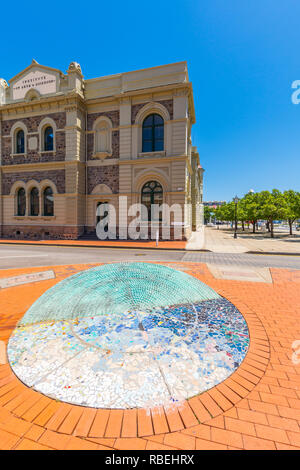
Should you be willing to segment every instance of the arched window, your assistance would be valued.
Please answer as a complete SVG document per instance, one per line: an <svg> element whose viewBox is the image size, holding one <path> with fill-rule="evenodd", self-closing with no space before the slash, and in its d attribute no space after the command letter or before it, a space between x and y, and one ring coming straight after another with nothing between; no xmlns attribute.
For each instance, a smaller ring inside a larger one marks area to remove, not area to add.
<svg viewBox="0 0 300 470"><path fill-rule="evenodd" d="M21 154L25 153L25 142L24 131L21 129L19 129L16 134L16 152L17 154Z"/></svg>
<svg viewBox="0 0 300 470"><path fill-rule="evenodd" d="M163 151L164 149L164 122L161 116L157 114L152 114L147 116L143 122L142 137L142 152Z"/></svg>
<svg viewBox="0 0 300 470"><path fill-rule="evenodd" d="M148 220L151 220L151 205L156 204L162 205L163 201L163 189L161 185L161 184L156 181L150 181L145 184L142 189L141 198L141 203L147 207L148 215ZM159 221L160 219L161 221L162 217L161 211L159 214Z"/></svg>
<svg viewBox="0 0 300 470"><path fill-rule="evenodd" d="M45 216L53 216L54 214L54 202L53 191L51 187L46 187L43 193L43 208L44 206L43 212Z"/></svg>
<svg viewBox="0 0 300 470"><path fill-rule="evenodd" d="M35 187L31 189L30 196L30 215L33 216L38 216L39 214L39 192L37 188Z"/></svg>
<svg viewBox="0 0 300 470"><path fill-rule="evenodd" d="M49 126L45 128L44 133L44 151L53 151L54 147L54 141L53 132L53 128L50 126Z"/></svg>
<svg viewBox="0 0 300 470"><path fill-rule="evenodd" d="M17 215L20 216L25 216L26 210L26 194L24 188L20 188L17 193Z"/></svg>

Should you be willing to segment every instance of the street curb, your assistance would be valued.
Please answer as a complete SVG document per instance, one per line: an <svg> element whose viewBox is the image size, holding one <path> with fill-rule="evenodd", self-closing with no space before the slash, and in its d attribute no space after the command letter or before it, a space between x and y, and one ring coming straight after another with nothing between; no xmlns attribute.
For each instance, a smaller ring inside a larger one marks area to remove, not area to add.
<svg viewBox="0 0 300 470"><path fill-rule="evenodd" d="M105 248L124 249L135 250L133 249L164 251L180 251L192 253L194 252L213 253L220 254L219 252L214 252L208 249L196 249L174 248L152 247L126 246L104 245L87 245L83 244L81 245L64 243L64 244L57 243L45 244L33 241L29 241L25 243L12 241L8 243L6 242L0 241L0 245L39 246L49 247L53 246L60 247L86 248L98 248L100 249ZM241 254L269 255L280 256L296 256L300 257L300 253L292 252L294 253L280 252L273 252L251 251L247 251ZM221 254L236 254L236 253L225 252Z"/></svg>
<svg viewBox="0 0 300 470"><path fill-rule="evenodd" d="M298 253L279 252L271 252L253 251L247 251L246 254L252 254L265 255L269 255L286 256L300 256L300 255L299 251Z"/></svg>

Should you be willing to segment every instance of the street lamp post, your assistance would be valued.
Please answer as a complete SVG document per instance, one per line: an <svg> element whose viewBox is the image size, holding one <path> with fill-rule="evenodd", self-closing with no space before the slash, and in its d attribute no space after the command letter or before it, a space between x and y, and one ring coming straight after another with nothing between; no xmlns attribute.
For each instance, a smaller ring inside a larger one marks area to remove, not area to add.
<svg viewBox="0 0 300 470"><path fill-rule="evenodd" d="M235 206L235 224L234 237L236 240L237 236L237 205L239 200L237 196L235 196L233 200L234 200Z"/></svg>

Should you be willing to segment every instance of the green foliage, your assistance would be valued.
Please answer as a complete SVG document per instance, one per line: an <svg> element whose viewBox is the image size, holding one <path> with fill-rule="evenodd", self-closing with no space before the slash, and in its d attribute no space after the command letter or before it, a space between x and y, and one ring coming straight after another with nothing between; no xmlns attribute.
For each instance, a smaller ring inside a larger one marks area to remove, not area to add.
<svg viewBox="0 0 300 470"><path fill-rule="evenodd" d="M214 210L211 208L207 206L204 206L204 221L206 222L210 221L210 219L214 214Z"/></svg>
<svg viewBox="0 0 300 470"><path fill-rule="evenodd" d="M222 221L233 221L235 217L234 213L235 209L235 205L234 202L229 202L231 203L224 204L221 206L217 207L214 211L216 219Z"/></svg>
<svg viewBox="0 0 300 470"><path fill-rule="evenodd" d="M287 205L286 218L288 221L290 228L290 233L292 236L292 225L295 220L299 218L300 218L300 193L292 190L287 190L289 191L284 191L283 195L286 201Z"/></svg>
<svg viewBox="0 0 300 470"><path fill-rule="evenodd" d="M258 195L258 193L255 193L249 192L242 198L239 204L239 206L243 208L242 209L243 213L245 216L244 220L249 222L252 224L253 228L253 232L255 233L255 226L260 216L260 203Z"/></svg>
<svg viewBox="0 0 300 470"><path fill-rule="evenodd" d="M270 222L277 219L286 219L287 213L287 202L283 194L277 189L273 189L272 193L268 191L263 191L259 193L258 198L259 196L260 208L260 219L264 219Z"/></svg>
<svg viewBox="0 0 300 470"><path fill-rule="evenodd" d="M253 226L253 232L255 232L255 226L258 220L265 220L268 222L271 229L271 237L273 237L273 220L288 220L290 227L290 232L292 235L292 225L294 221L300 217L300 193L292 190L284 191L283 193L276 189L273 189L272 192L267 191L263 191L256 193L247 193L243 198L239 200L237 210L237 220L243 222L250 222ZM231 221L235 220L235 205L233 201L214 209L214 213L217 220L226 221Z"/></svg>

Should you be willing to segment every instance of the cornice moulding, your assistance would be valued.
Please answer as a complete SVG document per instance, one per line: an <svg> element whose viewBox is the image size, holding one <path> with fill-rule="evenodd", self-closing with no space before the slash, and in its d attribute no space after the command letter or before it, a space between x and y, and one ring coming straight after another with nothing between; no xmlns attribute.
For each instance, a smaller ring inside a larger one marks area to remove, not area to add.
<svg viewBox="0 0 300 470"><path fill-rule="evenodd" d="M189 156L185 155L181 155L179 156L164 156L160 158L156 158L150 157L152 158L146 158L128 159L125 160L120 158L119 165L143 165L147 163L148 164L152 163L157 164L158 162L162 163L166 162L179 161L187 160Z"/></svg>
<svg viewBox="0 0 300 470"><path fill-rule="evenodd" d="M135 96L140 95L148 95L153 93L154 97L157 93L176 89L181 88L190 88L191 82L186 82L184 83L176 83L167 85L155 86L148 88L144 88L136 90L125 91L117 94L101 97L92 98L88 98L84 101L88 104L96 102L110 101L115 100L119 100L125 97ZM157 99L153 101L158 101Z"/></svg>
<svg viewBox="0 0 300 470"><path fill-rule="evenodd" d="M29 102L23 101L13 102L4 104L0 108L0 113L12 113L18 110L22 112L33 112L38 109L48 110L53 104L55 108L58 103L66 107L74 107L77 109L80 105L84 105L84 101L83 97L76 93L71 93L69 94L57 94L41 98L37 100ZM83 107L84 111L86 109Z"/></svg>
<svg viewBox="0 0 300 470"><path fill-rule="evenodd" d="M44 162L32 163L23 164L7 165L1 165L0 168L3 173L15 173L21 171L40 171L51 168L59 170L60 169L65 169L66 166L78 165L79 166L84 166L86 162L82 162L78 160L71 160L67 161Z"/></svg>

